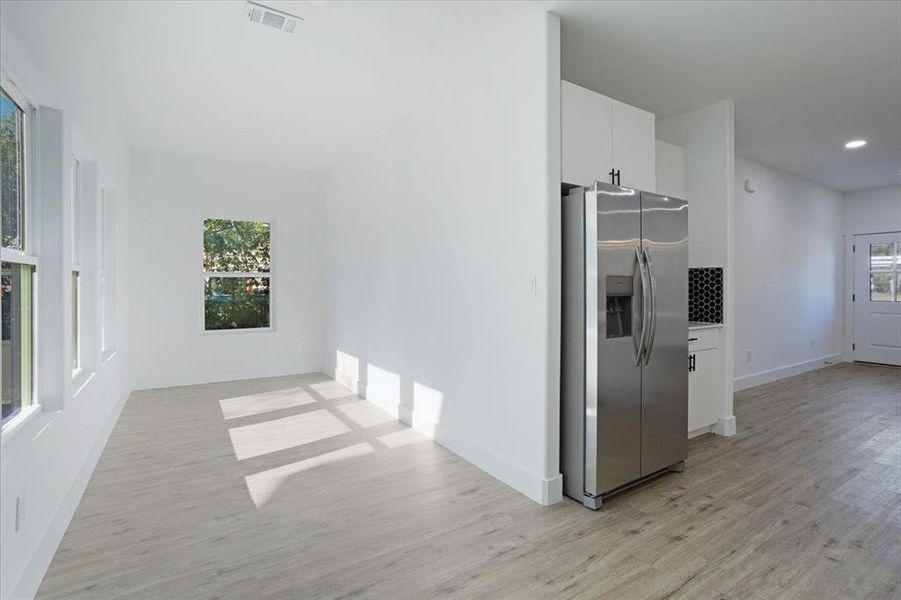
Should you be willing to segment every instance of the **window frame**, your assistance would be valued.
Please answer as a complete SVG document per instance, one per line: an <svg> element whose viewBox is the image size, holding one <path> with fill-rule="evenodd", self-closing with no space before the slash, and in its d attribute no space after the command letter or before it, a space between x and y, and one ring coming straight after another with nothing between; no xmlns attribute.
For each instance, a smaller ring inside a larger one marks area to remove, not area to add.
<svg viewBox="0 0 901 600"><path fill-rule="evenodd" d="M258 217L208 215L200 219L200 227L199 262L201 269L199 292L199 328L201 335L271 333L276 331L276 304L275 300L276 288L276 261L274 249L276 242L276 220ZM246 272L214 271L210 272L203 270L203 258L204 246L203 242L204 222L213 219L265 223L269 225L269 272ZM269 327L223 329L206 329L205 318L205 299L206 281L207 277L257 278L269 278Z"/></svg>
<svg viewBox="0 0 901 600"><path fill-rule="evenodd" d="M73 152L70 156L69 170L70 180L70 192L69 205L70 219L69 228L71 237L69 247L70 281L69 290L71 294L70 303L70 335L72 336L70 341L71 363L72 368L71 375L73 379L78 379L84 371L82 290L84 281L82 260L84 251L83 243L84 200L82 160Z"/></svg>
<svg viewBox="0 0 901 600"><path fill-rule="evenodd" d="M99 247L100 260L99 264L100 302L100 363L104 363L116 353L116 301L115 303L117 273L116 248L117 244L116 233L116 205L115 192L108 188L102 188L100 196L100 212Z"/></svg>
<svg viewBox="0 0 901 600"><path fill-rule="evenodd" d="M24 242L21 249L3 247L0 241L0 261L15 264L24 264L33 267L31 287L32 302L31 313L31 397L27 406L20 406L19 410L0 422L0 438L4 443L17 430L41 411L39 367L38 361L41 338L39 311L41 292L40 276L41 272L41 262L37 251L40 247L39 228L35 223L36 217L39 213L38 201L39 195L35 193L37 183L37 105L18 85L9 75L4 65L0 65L0 86L5 94L22 110L23 120L22 130L23 140L23 175L24 197L22 201Z"/></svg>
<svg viewBox="0 0 901 600"><path fill-rule="evenodd" d="M36 152L34 146L36 137L35 132L36 111L35 104L29 100L12 80L7 77L4 71L0 71L0 86L7 95L23 112L23 134L24 156L23 181L25 189L23 208L25 225L24 230L25 242L22 249L8 248L0 246L0 253L4 262L21 262L38 266L38 255L34 252L37 247L37 228L34 224L34 218L38 211L34 205L35 172Z"/></svg>

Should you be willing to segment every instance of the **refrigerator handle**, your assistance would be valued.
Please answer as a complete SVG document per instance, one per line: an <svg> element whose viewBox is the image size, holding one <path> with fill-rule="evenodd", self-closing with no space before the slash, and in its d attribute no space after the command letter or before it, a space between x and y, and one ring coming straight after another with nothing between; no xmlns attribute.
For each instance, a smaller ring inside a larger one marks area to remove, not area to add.
<svg viewBox="0 0 901 600"><path fill-rule="evenodd" d="M642 247L642 252L647 270L650 283L650 294L649 327L648 337L645 346L645 365L649 364L651 353L653 350L656 331L657 309L657 300L656 279L654 274L654 270L650 255L646 247Z"/></svg>
<svg viewBox="0 0 901 600"><path fill-rule="evenodd" d="M650 300L649 294L650 288L647 274L640 246L636 246L635 251L636 259L640 277L642 290L641 327L638 344L636 351L636 366L640 366L644 355L647 334L649 329L649 313L648 308Z"/></svg>

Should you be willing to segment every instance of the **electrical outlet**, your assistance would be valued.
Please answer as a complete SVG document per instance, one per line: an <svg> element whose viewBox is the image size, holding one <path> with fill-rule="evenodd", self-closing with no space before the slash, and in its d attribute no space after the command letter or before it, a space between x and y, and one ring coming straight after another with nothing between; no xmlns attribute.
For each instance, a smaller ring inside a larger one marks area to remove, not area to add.
<svg viewBox="0 0 901 600"><path fill-rule="evenodd" d="M532 276L529 283L530 294L533 298L537 298L538 287L537 276Z"/></svg>
<svg viewBox="0 0 901 600"><path fill-rule="evenodd" d="M752 351L751 349L747 349L746 352L746 362L750 362L752 359Z"/></svg>
<svg viewBox="0 0 901 600"><path fill-rule="evenodd" d="M812 338L810 340L810 348L813 349L815 348L815 340L816 339Z"/></svg>
<svg viewBox="0 0 901 600"><path fill-rule="evenodd" d="M301 340L297 340L295 346L296 344L296 349L298 352L302 351L302 342Z"/></svg>

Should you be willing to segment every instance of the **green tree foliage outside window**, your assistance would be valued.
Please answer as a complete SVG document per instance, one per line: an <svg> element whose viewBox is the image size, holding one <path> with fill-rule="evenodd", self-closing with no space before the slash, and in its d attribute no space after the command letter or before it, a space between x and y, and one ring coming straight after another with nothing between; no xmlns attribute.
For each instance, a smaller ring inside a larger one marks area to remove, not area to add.
<svg viewBox="0 0 901 600"><path fill-rule="evenodd" d="M205 283L205 330L213 330L265 328L270 327L270 223L206 218L204 222L204 241L203 264Z"/></svg>
<svg viewBox="0 0 901 600"><path fill-rule="evenodd" d="M6 248L24 250L23 228L24 206L24 112L4 91L0 90L0 165L0 202L2 202L2 245Z"/></svg>

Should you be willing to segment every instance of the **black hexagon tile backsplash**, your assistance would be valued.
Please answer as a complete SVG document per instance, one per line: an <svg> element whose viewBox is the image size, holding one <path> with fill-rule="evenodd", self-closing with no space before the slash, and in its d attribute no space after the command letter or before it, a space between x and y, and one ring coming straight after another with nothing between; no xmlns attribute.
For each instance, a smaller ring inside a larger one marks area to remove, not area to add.
<svg viewBox="0 0 901 600"><path fill-rule="evenodd" d="M689 322L723 323L723 305L724 301L723 286L723 267L718 267L689 268Z"/></svg>

